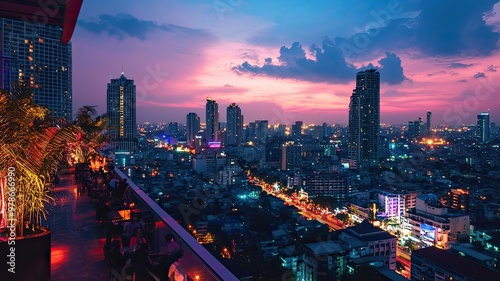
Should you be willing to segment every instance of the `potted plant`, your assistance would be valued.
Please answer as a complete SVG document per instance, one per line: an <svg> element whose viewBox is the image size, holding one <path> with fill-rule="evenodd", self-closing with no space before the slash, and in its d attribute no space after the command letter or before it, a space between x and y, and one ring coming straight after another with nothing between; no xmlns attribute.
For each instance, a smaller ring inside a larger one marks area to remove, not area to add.
<svg viewBox="0 0 500 281"><path fill-rule="evenodd" d="M0 280L50 280L50 247L51 241L50 232L42 227L42 222L46 219L47 207L52 205L54 197L51 175L56 174L59 165L63 160L68 144L76 140L80 129L75 125L62 126L49 115L49 110L36 104L33 100L33 92L31 88L16 84L8 92L3 90L0 94L0 192L1 196L0 217L0 227L4 232L4 238L0 245L0 251L2 255ZM6 263L3 253L7 253L8 259Z"/></svg>

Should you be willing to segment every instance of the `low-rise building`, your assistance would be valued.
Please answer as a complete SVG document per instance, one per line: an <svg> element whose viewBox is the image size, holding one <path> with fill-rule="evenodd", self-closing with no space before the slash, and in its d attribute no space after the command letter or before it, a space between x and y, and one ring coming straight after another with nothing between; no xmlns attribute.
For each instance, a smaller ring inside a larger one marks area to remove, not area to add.
<svg viewBox="0 0 500 281"><path fill-rule="evenodd" d="M299 261L297 276L298 280L309 281L318 281L337 280L346 272L347 264L347 260L346 253L339 243L334 241L326 241L307 244L301 246L301 258Z"/></svg>
<svg viewBox="0 0 500 281"><path fill-rule="evenodd" d="M500 280L500 272L491 270L484 266L448 251L442 250L435 247L429 247L417 250L412 253L411 260L411 280L442 280L465 281L473 280L478 281Z"/></svg>
<svg viewBox="0 0 500 281"><path fill-rule="evenodd" d="M349 227L342 231L339 238L341 240L349 246L349 256L353 258L371 256L383 256L383 264L392 270L396 270L396 247L397 237L379 228L372 225L368 220L364 220L363 222L355 226Z"/></svg>
<svg viewBox="0 0 500 281"><path fill-rule="evenodd" d="M435 246L442 248L449 248L449 242L458 240L461 235L470 235L470 220L469 215L453 212L447 207L442 205L437 196L433 194L422 194L417 197L416 208L408 211L406 215L407 223L406 228L411 230L411 236L421 241L421 247Z"/></svg>

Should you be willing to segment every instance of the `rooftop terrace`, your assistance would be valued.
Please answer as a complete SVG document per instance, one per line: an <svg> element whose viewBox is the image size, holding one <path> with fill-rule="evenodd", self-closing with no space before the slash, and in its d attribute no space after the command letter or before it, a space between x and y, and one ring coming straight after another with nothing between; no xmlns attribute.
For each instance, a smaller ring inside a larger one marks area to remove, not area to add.
<svg viewBox="0 0 500 281"><path fill-rule="evenodd" d="M106 241L106 234L109 234L110 226L115 229L122 229L122 224L127 219L127 208L122 205L111 204L111 210L103 221L97 221L95 208L89 196L79 194L73 174L66 174L61 177L61 182L56 186L57 198L53 211L49 219L49 227L52 233L51 270L51 280L87 280L98 281L110 280L111 272L104 257L103 247ZM166 243L164 238L167 233L172 234L183 250L183 256L179 264L187 274L189 280L239 280L201 245L183 228L139 188L129 180L131 194L130 199L130 207L132 211L141 214L142 219L151 226L147 233L152 252L160 252ZM127 177L116 168L115 172L121 180ZM117 237L113 232L113 237Z"/></svg>

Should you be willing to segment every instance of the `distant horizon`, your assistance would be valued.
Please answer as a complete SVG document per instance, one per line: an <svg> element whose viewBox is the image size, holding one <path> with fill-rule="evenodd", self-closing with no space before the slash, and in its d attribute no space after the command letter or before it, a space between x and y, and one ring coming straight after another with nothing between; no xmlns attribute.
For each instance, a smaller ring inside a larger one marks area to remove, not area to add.
<svg viewBox="0 0 500 281"><path fill-rule="evenodd" d="M296 120L312 123L347 124L349 100L355 83L355 72L369 68L377 68L381 74L381 123L402 124L425 116L427 109L433 112L432 124L475 124L477 115L490 109L490 121L500 123L500 116L493 110L500 109L500 62L500 47L500 0L490 0L477 3L464 0L460 1L418 2L406 0L371 1L361 0L327 2L323 1L298 2L270 1L229 1L224 9L209 1L149 1L145 3L124 1L84 2L78 20L73 37L73 111L84 105L95 105L100 113L106 112L106 86L110 79L118 78L123 70L127 78L134 79L137 87L137 122L185 122L185 115L194 111L205 122L205 97L212 97L219 103L220 121L225 121L225 107L234 102L240 106L247 122L263 119L273 123L291 124Z"/></svg>

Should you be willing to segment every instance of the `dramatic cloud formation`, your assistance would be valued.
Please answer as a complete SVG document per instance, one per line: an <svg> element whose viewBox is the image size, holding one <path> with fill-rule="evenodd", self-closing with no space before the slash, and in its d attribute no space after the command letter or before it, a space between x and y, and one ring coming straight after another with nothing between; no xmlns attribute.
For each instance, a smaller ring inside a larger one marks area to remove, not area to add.
<svg viewBox="0 0 500 281"><path fill-rule="evenodd" d="M349 51L352 57L365 57L368 53L376 54L382 52L400 50L404 49L417 51L421 56L483 56L490 55L497 48L497 44L500 34L494 27L487 24L486 19L497 0L472 1L464 0L444 0L440 1L401 1L397 9L392 10L388 8L380 7L371 11L374 18L365 25L368 27L350 37L337 37L335 41ZM404 12L417 12L414 17L403 17Z"/></svg>
<svg viewBox="0 0 500 281"><path fill-rule="evenodd" d="M73 108L88 104L99 106L100 113L106 110L106 85L111 78L119 77L123 66L126 76L134 80L138 89L137 114L139 122L184 122L187 112L196 112L204 119L205 100L208 95L217 100L221 109L231 102L241 104L247 121L262 119L290 124L297 120L318 123L324 122L346 124L349 98L355 85L355 72L375 67L381 72L381 122L404 123L432 110L435 123L448 122L451 117L459 117L464 124L474 122L476 113L489 108L500 108L498 92L500 49L500 0L441 0L437 1L405 0L265 1L222 1L231 7L221 15L210 1L144 1L122 0L117 1L85 1L73 37ZM467 103L479 89L487 91L488 99L479 99L473 108ZM465 116L457 109L471 107ZM500 122L492 110L492 121Z"/></svg>
<svg viewBox="0 0 500 281"><path fill-rule="evenodd" d="M112 37L117 37L120 41L127 37L137 38L141 40L146 40L148 35L157 31L172 32L179 32L195 36L212 37L207 31L199 29L193 29L172 24L158 24L152 21L141 20L129 14L117 14L119 15L101 14L98 19L88 20L79 20L78 24L87 30L91 32L99 34L102 33L106 33Z"/></svg>
<svg viewBox="0 0 500 281"><path fill-rule="evenodd" d="M317 82L346 83L352 82L356 72L362 70L372 68L378 68L381 73L381 81L390 84L397 84L401 83L407 79L403 72L403 68L401 65L401 60L395 53L386 53L384 57L378 61L379 67L372 64L358 68L346 61L340 48L330 40L325 39L321 47L314 45L311 46L310 51L311 59L306 56L306 52L300 43L295 41L290 48L285 46L281 47L278 59L278 63L274 65L271 58L265 58L265 64L261 66L253 65L246 61L240 65L233 67L232 70L238 74L247 74L253 76L265 76L277 78L302 80L306 81Z"/></svg>

